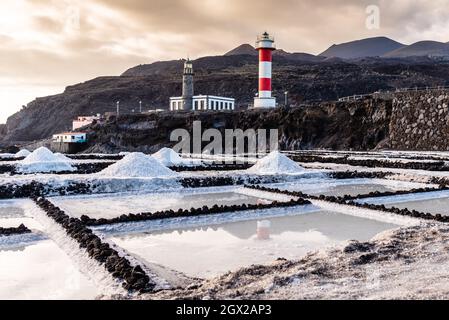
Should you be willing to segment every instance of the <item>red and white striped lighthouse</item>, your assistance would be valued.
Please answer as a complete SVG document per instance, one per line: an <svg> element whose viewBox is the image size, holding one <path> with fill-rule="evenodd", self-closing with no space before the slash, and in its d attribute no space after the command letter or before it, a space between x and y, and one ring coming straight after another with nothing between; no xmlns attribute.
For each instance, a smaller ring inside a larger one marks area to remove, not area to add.
<svg viewBox="0 0 449 320"><path fill-rule="evenodd" d="M254 102L254 108L272 108L276 107L276 99L272 97L272 54L274 50L276 50L274 43L274 39L266 32L257 37L256 48L259 52L259 93Z"/></svg>

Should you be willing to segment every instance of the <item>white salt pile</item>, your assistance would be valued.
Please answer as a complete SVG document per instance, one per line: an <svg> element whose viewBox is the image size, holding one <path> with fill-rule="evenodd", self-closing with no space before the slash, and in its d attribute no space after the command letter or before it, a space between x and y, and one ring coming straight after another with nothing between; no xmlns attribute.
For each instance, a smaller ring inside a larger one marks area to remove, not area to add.
<svg viewBox="0 0 449 320"><path fill-rule="evenodd" d="M151 156L154 158L164 165L168 167L171 166L181 165L183 163L183 159L172 149L168 148L164 148Z"/></svg>
<svg viewBox="0 0 449 320"><path fill-rule="evenodd" d="M24 149L20 150L20 151L16 153L14 157L16 158L20 158L29 156L31 153L31 152L25 149Z"/></svg>
<svg viewBox="0 0 449 320"><path fill-rule="evenodd" d="M60 161L65 162L72 162L73 160L60 153L56 153L54 154Z"/></svg>
<svg viewBox="0 0 449 320"><path fill-rule="evenodd" d="M259 160L254 166L247 170L248 173L269 175L276 174L292 174L301 173L305 171L301 166L284 155L278 151L274 151L267 156Z"/></svg>
<svg viewBox="0 0 449 320"><path fill-rule="evenodd" d="M142 153L130 153L121 160L110 166L98 174L103 175L101 176L116 177L173 177L177 176L177 174L163 165L157 160L150 156L148 156Z"/></svg>
<svg viewBox="0 0 449 320"><path fill-rule="evenodd" d="M77 170L71 164L71 160L64 156L53 154L48 148L42 147L29 154L24 160L21 160L17 168L18 172L29 173L43 173L52 172L73 171Z"/></svg>

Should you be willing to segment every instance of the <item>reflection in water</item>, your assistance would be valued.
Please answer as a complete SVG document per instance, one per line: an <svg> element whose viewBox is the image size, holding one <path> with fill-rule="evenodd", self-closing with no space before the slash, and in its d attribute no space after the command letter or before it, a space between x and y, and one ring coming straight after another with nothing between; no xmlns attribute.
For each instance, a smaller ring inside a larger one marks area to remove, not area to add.
<svg viewBox="0 0 449 320"><path fill-rule="evenodd" d="M210 277L253 264L269 263L281 257L289 259L297 259L311 251L332 245L336 245L348 240L368 240L379 232L396 227L395 225L325 211L306 214L270 219L269 224L265 223L259 224L257 220L224 224L215 226L198 228L184 228L174 231L156 232L149 234L143 234L113 237L117 244L151 262L158 263L192 276L205 277ZM259 237L266 239L267 232L270 240L259 241ZM266 229L258 231L258 226Z"/></svg>
<svg viewBox="0 0 449 320"><path fill-rule="evenodd" d="M270 238L270 234L271 222L267 220L262 220L264 221L258 221L257 224L257 239L260 240L269 240Z"/></svg>
<svg viewBox="0 0 449 320"><path fill-rule="evenodd" d="M23 299L27 300L32 299L92 299L96 297L97 293L96 289L78 270L71 262L67 256L53 242L46 240L39 243L15 250L0 250L0 299L12 300Z"/></svg>

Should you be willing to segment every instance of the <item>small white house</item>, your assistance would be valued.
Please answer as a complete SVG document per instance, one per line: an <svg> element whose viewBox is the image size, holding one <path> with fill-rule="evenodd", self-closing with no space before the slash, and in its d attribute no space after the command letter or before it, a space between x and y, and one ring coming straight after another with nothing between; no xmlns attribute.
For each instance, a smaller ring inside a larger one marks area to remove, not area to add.
<svg viewBox="0 0 449 320"><path fill-rule="evenodd" d="M83 143L87 142L87 134L83 132L65 132L67 133L62 133L53 135L53 142L62 143Z"/></svg>
<svg viewBox="0 0 449 320"><path fill-rule="evenodd" d="M235 110L235 99L231 98L215 96L207 95L201 95L197 96L193 96L193 110L196 111L219 110ZM183 97L171 97L170 100L170 110L173 111L184 110L182 109L183 103Z"/></svg>
<svg viewBox="0 0 449 320"><path fill-rule="evenodd" d="M99 114L96 116L80 116L76 118L78 119L73 120L72 126L72 130L76 130L91 124L95 121L97 121L101 120L101 115Z"/></svg>

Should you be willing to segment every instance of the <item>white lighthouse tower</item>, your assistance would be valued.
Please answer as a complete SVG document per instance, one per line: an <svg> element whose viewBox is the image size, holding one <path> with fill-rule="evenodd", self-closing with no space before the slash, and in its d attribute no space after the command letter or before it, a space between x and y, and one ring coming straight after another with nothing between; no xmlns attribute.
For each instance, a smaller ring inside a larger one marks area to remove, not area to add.
<svg viewBox="0 0 449 320"><path fill-rule="evenodd" d="M254 103L254 108L276 108L276 99L272 97L272 52L277 49L274 44L274 38L270 36L267 32L257 37L256 48L259 52L259 92L258 97L255 98Z"/></svg>

